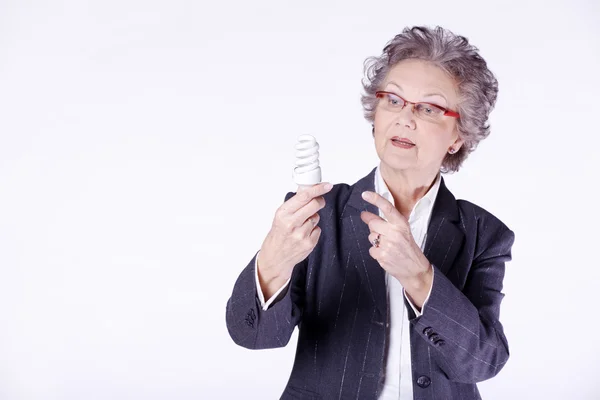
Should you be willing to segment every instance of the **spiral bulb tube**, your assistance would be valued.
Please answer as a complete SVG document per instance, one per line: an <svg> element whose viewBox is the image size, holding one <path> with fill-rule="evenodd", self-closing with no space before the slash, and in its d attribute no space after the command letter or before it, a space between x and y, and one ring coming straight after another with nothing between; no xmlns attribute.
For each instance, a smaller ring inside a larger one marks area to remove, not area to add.
<svg viewBox="0 0 600 400"><path fill-rule="evenodd" d="M297 185L306 186L317 184L321 182L321 170L319 164L319 145L314 137L310 135L300 135L298 138L298 142L295 146L296 154L295 152L296 159L293 174L294 180Z"/></svg>

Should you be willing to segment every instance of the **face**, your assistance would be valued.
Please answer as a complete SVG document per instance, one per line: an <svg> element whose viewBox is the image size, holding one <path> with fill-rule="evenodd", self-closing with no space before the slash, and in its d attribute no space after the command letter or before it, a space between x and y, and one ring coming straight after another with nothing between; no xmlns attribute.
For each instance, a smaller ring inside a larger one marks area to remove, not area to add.
<svg viewBox="0 0 600 400"><path fill-rule="evenodd" d="M374 118L374 137L376 150L381 161L394 170L425 170L438 171L444 158L452 146L457 152L462 143L458 135L456 118L442 115L441 117L432 119L419 117L416 107L413 114L413 104L408 104L402 109L385 106L393 97L379 99ZM402 60L390 70L379 90L393 93L408 101L432 103L452 111L457 111L458 97L457 86L453 79L438 67L424 60ZM402 146L394 139L409 139L415 146Z"/></svg>

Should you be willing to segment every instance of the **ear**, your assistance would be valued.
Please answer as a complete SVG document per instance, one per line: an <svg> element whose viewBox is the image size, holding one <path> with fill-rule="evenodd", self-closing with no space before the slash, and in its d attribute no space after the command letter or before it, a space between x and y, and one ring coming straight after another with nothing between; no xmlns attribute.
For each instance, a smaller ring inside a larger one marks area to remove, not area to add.
<svg viewBox="0 0 600 400"><path fill-rule="evenodd" d="M458 131L458 127L456 126L455 126L453 134L454 140L449 147L449 148L453 148L455 149L455 153L458 152L464 143L464 141L461 137Z"/></svg>
<svg viewBox="0 0 600 400"><path fill-rule="evenodd" d="M458 152L464 143L464 140L460 138L457 138L451 147L452 147Z"/></svg>

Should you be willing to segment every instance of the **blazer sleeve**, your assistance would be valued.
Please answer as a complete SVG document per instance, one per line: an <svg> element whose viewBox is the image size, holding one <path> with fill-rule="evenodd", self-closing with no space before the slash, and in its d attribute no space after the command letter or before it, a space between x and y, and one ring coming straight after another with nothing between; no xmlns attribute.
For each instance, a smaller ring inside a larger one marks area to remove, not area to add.
<svg viewBox="0 0 600 400"><path fill-rule="evenodd" d="M511 249L514 242L514 233L504 225L499 230L488 236L487 243L482 243L483 251L473 260L464 289L460 290L434 265L435 273L430 297L420 317L412 316L411 323L415 324L416 331L431 347L431 353L450 380L465 383L476 383L493 377L502 369L509 357L509 349L502 325L499 321L500 305L504 296L502 292L505 263L511 259ZM479 238L484 242L486 238Z"/></svg>
<svg viewBox="0 0 600 400"><path fill-rule="evenodd" d="M226 311L226 323L230 336L236 344L249 349L262 349L283 347L288 343L296 325L301 321L304 300L306 272L309 257L294 266L289 284L267 310L263 310L258 295L258 290L255 279L255 268L258 251L241 273L235 283L231 297L227 300ZM296 193L290 191L285 198L285 202Z"/></svg>

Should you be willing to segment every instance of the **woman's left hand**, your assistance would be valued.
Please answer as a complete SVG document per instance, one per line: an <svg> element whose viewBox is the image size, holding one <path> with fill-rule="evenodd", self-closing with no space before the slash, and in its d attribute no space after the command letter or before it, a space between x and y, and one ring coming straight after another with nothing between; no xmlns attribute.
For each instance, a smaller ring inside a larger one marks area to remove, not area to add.
<svg viewBox="0 0 600 400"><path fill-rule="evenodd" d="M360 219L369 226L370 232L368 239L373 244L375 239L379 236L379 246L373 245L369 251L370 255L379 262L382 268L394 277L398 279L416 306L420 308L427 297L433 281L433 271L430 263L414 240L407 220L390 202L375 192L365 191L363 195L363 199L379 208L388 221L370 212L363 211Z"/></svg>

